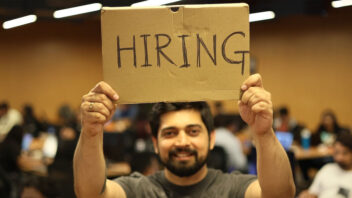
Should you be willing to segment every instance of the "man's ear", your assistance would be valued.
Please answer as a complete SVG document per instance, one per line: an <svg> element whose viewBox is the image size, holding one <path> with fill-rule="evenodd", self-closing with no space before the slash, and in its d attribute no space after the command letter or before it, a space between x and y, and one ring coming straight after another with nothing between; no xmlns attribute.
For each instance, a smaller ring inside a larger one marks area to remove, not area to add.
<svg viewBox="0 0 352 198"><path fill-rule="evenodd" d="M152 135L152 139L154 150L154 151L157 155L159 153L158 149L158 145L157 138L153 136Z"/></svg>
<svg viewBox="0 0 352 198"><path fill-rule="evenodd" d="M210 135L209 139L210 137L210 143L209 141L210 145L210 150L212 150L213 149L215 145L215 141L216 135L215 134L215 130L211 131L209 135Z"/></svg>

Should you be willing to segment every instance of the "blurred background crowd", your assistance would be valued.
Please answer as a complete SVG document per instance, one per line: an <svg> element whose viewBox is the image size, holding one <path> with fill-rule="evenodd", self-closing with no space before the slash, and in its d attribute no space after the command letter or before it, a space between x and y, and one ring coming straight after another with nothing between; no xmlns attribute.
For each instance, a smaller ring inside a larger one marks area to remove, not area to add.
<svg viewBox="0 0 352 198"><path fill-rule="evenodd" d="M52 123L43 118L38 118L32 105L26 104L18 110L11 107L9 102L4 101L0 105L0 197L58 197L67 198L74 197L73 184L72 159L74 151L80 132L80 111L67 105L60 106L57 111L59 119L58 123ZM302 123L297 122L290 114L288 107L280 107L275 109L273 128L280 142L287 152L295 179L298 194L309 187L318 171L326 164L334 162L333 153L333 146L336 138L343 133L350 133L350 128L340 125L333 111L325 109L320 116L320 121L314 130L310 130ZM113 178L128 174L134 171L138 171L149 176L162 168L153 150L148 121L148 113L152 104L144 104L142 105L119 105L112 119L105 125L104 134L104 153L106 158L107 178ZM213 109L216 138L215 148L209 153L208 166L219 169L225 172L239 171L245 173L256 174L256 153L255 146L252 140L250 130L238 114L226 113L221 102L216 102Z"/></svg>
<svg viewBox="0 0 352 198"><path fill-rule="evenodd" d="M90 88L103 79L101 45L100 12L101 6L129 6L137 0L119 1L101 1L98 11L59 19L53 17L53 11L93 3L87 0L43 0L39 1L25 0L0 0L0 21L3 22L29 14L38 17L36 22L10 29L0 29L0 197L45 198L74 198L72 174L72 159L80 131L80 119L79 106L81 97L88 92ZM307 193L323 192L333 186L336 195L324 196L329 198L336 197L350 198L352 194L352 152L350 136L346 136L352 127L352 94L350 90L352 66L352 6L336 8L331 0L273 0L269 1L253 0L234 1L208 0L182 0L172 4L201 4L245 2L249 4L250 15L270 10L275 16L269 20L250 22L250 56L251 72L257 72L262 75L265 89L271 92L275 111L273 127L276 134L285 149L290 160L299 197L312 197ZM106 158L107 176L113 178L135 171L148 175L162 168L153 152L148 123L148 112L151 107L150 103L140 105L121 105L110 122L106 124L104 131L104 150ZM209 166L218 168L226 172L237 171L256 174L256 152L249 130L238 114L237 103L232 101L210 102L216 126L216 146L209 156ZM321 180L331 182L325 185Z"/></svg>

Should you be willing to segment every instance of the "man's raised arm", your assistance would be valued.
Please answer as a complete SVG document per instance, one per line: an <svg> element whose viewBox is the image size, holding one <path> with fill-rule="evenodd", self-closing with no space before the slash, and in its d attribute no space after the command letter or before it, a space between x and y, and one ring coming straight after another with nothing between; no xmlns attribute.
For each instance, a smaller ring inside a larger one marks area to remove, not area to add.
<svg viewBox="0 0 352 198"><path fill-rule="evenodd" d="M257 152L257 161L258 181L251 184L246 191L246 197L251 198L255 197L272 198L287 198L294 197L295 189L293 178L289 161L286 153L275 136L272 126L273 120L273 112L270 92L264 90L261 76L258 73L249 77L243 84L241 88L243 94L238 104L241 117L250 127L252 132Z"/></svg>
<svg viewBox="0 0 352 198"><path fill-rule="evenodd" d="M103 151L103 126L112 116L116 108L114 101L118 100L118 95L106 82L100 82L87 94L82 97L81 109L82 129L81 134L76 149L74 157L74 182L76 195L80 198L91 198L102 197L106 198L115 197L126 197L126 196L122 188L117 184L106 179L105 161Z"/></svg>

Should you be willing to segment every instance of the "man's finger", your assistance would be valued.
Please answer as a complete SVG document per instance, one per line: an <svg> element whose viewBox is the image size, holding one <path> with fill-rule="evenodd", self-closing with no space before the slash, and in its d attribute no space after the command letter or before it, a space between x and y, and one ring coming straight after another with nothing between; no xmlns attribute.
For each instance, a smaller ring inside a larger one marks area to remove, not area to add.
<svg viewBox="0 0 352 198"><path fill-rule="evenodd" d="M252 75L247 78L243 83L241 87L241 90L244 91L251 87L259 87L263 88L262 78L260 74L257 73L257 74Z"/></svg>
<svg viewBox="0 0 352 198"><path fill-rule="evenodd" d="M101 114L105 116L107 120L109 118L111 114L109 110L106 108L104 104L100 103L96 102L98 103L91 102L87 102L85 103L84 104L84 108L85 108L87 112L96 112Z"/></svg>
<svg viewBox="0 0 352 198"><path fill-rule="evenodd" d="M89 94L85 95L82 99L83 102L88 101L88 102L92 102L96 103L96 102L104 104L107 109L109 109L110 112L113 112L115 110L115 106L111 100L104 94L99 94L90 92Z"/></svg>
<svg viewBox="0 0 352 198"><path fill-rule="evenodd" d="M250 102L255 98L262 98L266 100L270 100L270 95L264 89L257 87L250 87L245 91L244 92L242 96L241 101L246 104L250 104L254 102Z"/></svg>
<svg viewBox="0 0 352 198"><path fill-rule="evenodd" d="M98 93L102 93L108 96L111 100L116 101L120 98L119 97L115 90L112 89L110 85L103 81L99 82L91 91L91 92Z"/></svg>
<svg viewBox="0 0 352 198"><path fill-rule="evenodd" d="M87 113L86 117L88 118L86 118L89 122L94 123L99 123L104 124L107 120L106 116L105 116L102 114L98 112L91 112Z"/></svg>
<svg viewBox="0 0 352 198"><path fill-rule="evenodd" d="M259 102L255 104L251 107L251 110L255 113L260 113L264 111L268 111L270 108L270 104L267 103L263 101L262 101L260 102Z"/></svg>

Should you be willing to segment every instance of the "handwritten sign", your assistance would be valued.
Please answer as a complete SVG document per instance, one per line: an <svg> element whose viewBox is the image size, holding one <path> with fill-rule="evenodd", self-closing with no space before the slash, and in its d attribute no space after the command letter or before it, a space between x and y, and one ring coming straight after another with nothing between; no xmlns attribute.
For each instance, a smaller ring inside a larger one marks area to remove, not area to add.
<svg viewBox="0 0 352 198"><path fill-rule="evenodd" d="M103 8L101 18L104 80L112 86L119 94L121 103L138 103L186 101L222 100L239 99L240 86L249 73L249 10L247 4L214 4L210 5L193 5L166 7L132 8L128 7L120 8Z"/></svg>

